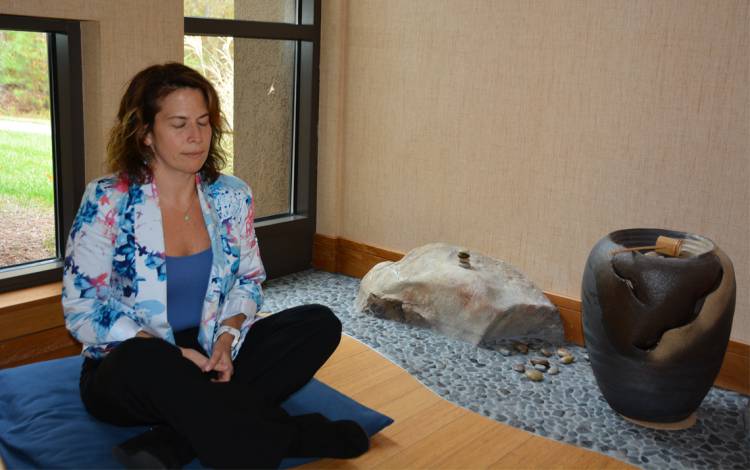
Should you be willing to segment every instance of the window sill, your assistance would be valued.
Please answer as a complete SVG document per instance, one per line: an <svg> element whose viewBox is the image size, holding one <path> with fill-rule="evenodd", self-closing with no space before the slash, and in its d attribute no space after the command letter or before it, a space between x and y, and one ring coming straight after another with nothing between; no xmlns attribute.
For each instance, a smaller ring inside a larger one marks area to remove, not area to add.
<svg viewBox="0 0 750 470"><path fill-rule="evenodd" d="M9 291L0 294L0 369L22 365L27 363L80 354L81 346L69 334L64 324L61 301L61 281L39 286Z"/></svg>
<svg viewBox="0 0 750 470"><path fill-rule="evenodd" d="M33 307L42 304L47 304L53 302L59 302L61 294L62 282L54 282L48 284L0 293L0 315L14 311Z"/></svg>

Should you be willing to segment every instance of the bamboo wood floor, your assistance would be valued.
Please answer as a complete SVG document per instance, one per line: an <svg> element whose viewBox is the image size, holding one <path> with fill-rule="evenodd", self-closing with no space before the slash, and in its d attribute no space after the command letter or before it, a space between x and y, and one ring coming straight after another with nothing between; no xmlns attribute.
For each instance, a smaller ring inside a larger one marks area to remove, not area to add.
<svg viewBox="0 0 750 470"><path fill-rule="evenodd" d="M393 418L395 422L372 438L370 451L359 458L351 460L325 459L308 464L304 468L379 469L428 468L433 469L463 469L486 468L530 469L534 468L607 469L633 468L628 464L597 453L554 441L496 422L446 401L421 384L408 373L365 345L345 335L337 350L315 377L368 406Z"/></svg>

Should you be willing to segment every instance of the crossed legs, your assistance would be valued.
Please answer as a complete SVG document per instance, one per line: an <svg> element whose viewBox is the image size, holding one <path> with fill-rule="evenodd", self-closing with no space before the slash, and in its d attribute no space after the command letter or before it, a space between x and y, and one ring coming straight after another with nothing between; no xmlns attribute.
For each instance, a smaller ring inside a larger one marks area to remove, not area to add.
<svg viewBox="0 0 750 470"><path fill-rule="evenodd" d="M274 468L286 456L344 457L357 455L367 449L367 439L360 427L350 422L331 422L318 414L290 418L279 404L310 380L336 348L340 340L341 323L328 308L320 305L307 305L286 310L256 322L251 328L234 362L235 373L229 383L215 383L189 360L183 358L179 349L163 340L136 338L125 341L101 361L85 360L81 378L81 396L88 411L97 418L117 425L158 424L171 429L173 445L181 456L180 463L187 463L193 451L204 465L212 467L253 467ZM190 344L180 344L184 347L196 347L195 335L183 335Z"/></svg>

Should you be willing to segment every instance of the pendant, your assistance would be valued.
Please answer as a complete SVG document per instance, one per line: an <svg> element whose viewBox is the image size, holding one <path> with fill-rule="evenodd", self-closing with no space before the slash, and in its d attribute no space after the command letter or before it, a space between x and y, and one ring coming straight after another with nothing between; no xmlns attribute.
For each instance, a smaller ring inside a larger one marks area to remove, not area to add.
<svg viewBox="0 0 750 470"><path fill-rule="evenodd" d="M184 217L184 221L186 221L186 222L190 220L190 216L186 214Z"/></svg>

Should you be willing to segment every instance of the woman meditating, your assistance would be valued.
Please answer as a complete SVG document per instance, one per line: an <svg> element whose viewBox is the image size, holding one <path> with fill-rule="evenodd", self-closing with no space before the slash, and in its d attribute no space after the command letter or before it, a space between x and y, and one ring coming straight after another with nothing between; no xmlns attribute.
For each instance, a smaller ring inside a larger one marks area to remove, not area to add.
<svg viewBox="0 0 750 470"><path fill-rule="evenodd" d="M84 361L80 379L80 394L87 411L100 420L121 426L152 425L152 429L114 448L115 457L128 467L178 468L197 457L203 465L216 468L276 468L284 457L319 457L352 458L365 452L370 445L365 431L353 421L330 421L318 413L291 417L279 406L286 398L307 383L338 346L342 324L328 308L320 305L306 305L282 311L260 320L257 316L262 300L261 284L265 277L254 229L254 199L248 186L237 178L219 173L225 161L220 144L225 129L216 91L203 76L182 64L172 63L145 68L132 79L121 101L117 121L110 134L107 153L111 175L89 183L67 242L63 281L63 306L67 328L83 346Z"/></svg>

